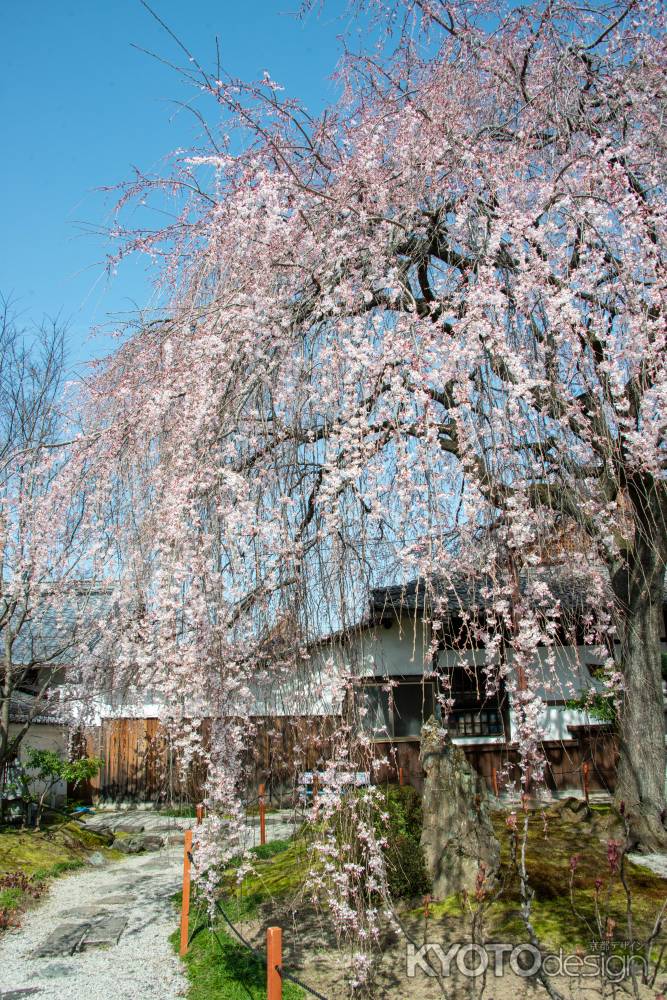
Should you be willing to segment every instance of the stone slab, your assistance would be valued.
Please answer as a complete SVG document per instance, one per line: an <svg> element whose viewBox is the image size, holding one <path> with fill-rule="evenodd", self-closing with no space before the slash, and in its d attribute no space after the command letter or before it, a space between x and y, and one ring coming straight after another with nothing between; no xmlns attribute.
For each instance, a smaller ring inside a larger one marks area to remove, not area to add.
<svg viewBox="0 0 667 1000"><path fill-rule="evenodd" d="M29 976L30 979L45 979L49 980L65 978L71 975L73 970L72 964L58 963L55 962L50 964L40 967Z"/></svg>
<svg viewBox="0 0 667 1000"><path fill-rule="evenodd" d="M25 997L41 992L40 987L32 987L30 988L23 988L7 991L0 991L0 1000L21 1000Z"/></svg>
<svg viewBox="0 0 667 1000"><path fill-rule="evenodd" d="M94 852L88 856L86 860L88 864L94 867L101 867L106 865L106 858L99 852Z"/></svg>
<svg viewBox="0 0 667 1000"><path fill-rule="evenodd" d="M78 920L88 922L101 917L108 915L108 910L104 907L100 905L91 904L72 908L72 909L60 912L57 919L68 920Z"/></svg>
<svg viewBox="0 0 667 1000"><path fill-rule="evenodd" d="M113 828L115 833L143 833L145 826L144 821L137 819L133 820L116 823Z"/></svg>
<svg viewBox="0 0 667 1000"><path fill-rule="evenodd" d="M116 893L100 898L100 905L118 905L134 903L137 898L135 894L119 892L121 893Z"/></svg>
<svg viewBox="0 0 667 1000"><path fill-rule="evenodd" d="M78 950L91 925L87 922L65 923L57 925L46 939L32 954L33 958L71 955Z"/></svg>
<svg viewBox="0 0 667 1000"><path fill-rule="evenodd" d="M128 921L128 916L122 913L110 915L92 927L86 935L81 948L82 952L96 948L111 947L116 945Z"/></svg>

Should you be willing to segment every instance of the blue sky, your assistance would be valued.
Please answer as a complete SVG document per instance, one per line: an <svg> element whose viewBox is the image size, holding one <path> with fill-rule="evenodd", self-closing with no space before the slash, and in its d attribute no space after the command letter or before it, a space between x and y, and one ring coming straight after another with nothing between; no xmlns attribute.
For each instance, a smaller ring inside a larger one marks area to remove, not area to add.
<svg viewBox="0 0 667 1000"><path fill-rule="evenodd" d="M107 352L111 342L102 332L151 299L151 275L145 260L125 262L114 277L106 276L105 259L110 246L101 232L111 221L115 195L97 190L130 178L133 164L146 171L159 170L164 157L176 148L189 145L195 134L191 118L177 110L171 102L192 98L192 93L173 71L133 48L132 43L179 63L183 60L174 43L136 0L5 0L0 17L2 155L0 159L0 292L12 296L26 324L57 313L68 323L70 362L74 371L87 359ZM255 78L265 69L317 111L337 95L330 78L339 57L344 0L329 0L325 10L302 21L290 15L300 0L258 0L244 4L223 0L153 0L151 5L206 66L214 66L216 33L220 39L223 66L234 75Z"/></svg>

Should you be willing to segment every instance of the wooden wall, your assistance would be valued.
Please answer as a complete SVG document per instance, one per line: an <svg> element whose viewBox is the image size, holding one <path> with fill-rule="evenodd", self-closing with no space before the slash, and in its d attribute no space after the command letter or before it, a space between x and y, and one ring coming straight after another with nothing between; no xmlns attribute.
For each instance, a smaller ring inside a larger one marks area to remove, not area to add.
<svg viewBox="0 0 667 1000"><path fill-rule="evenodd" d="M181 767L181 756L157 718L143 719L104 719L99 727L86 731L86 753L103 758L103 766L99 776L90 783L87 792L89 798L117 801L127 801L188 803L202 801L207 770L201 759L195 760L186 768Z"/></svg>
<svg viewBox="0 0 667 1000"><path fill-rule="evenodd" d="M79 788L75 794L78 799L125 801L192 803L202 801L205 796L206 764L200 757L184 769L178 752L157 719L105 719L100 726L85 735L86 753L102 757L104 764L101 774L85 789ZM293 797L303 772L316 770L333 755L341 720L335 717L284 717L252 720L253 727L244 764L244 788L238 791L252 798L260 782L265 782L270 800L287 803ZM615 785L617 753L612 731L603 727L579 727L574 740L544 744L547 761L546 784L552 791L581 790L581 766L584 761L590 762L590 790L613 792ZM518 775L518 755L515 749L500 745L479 744L463 747L468 759L492 791L494 768L500 789L516 786ZM376 759L387 758L391 765L379 764L373 771L373 781L396 781L399 767L403 768L405 782L421 789L423 779L417 741L376 744ZM205 748L208 741L208 727L205 721L202 737ZM366 770L367 764L359 760L358 767Z"/></svg>

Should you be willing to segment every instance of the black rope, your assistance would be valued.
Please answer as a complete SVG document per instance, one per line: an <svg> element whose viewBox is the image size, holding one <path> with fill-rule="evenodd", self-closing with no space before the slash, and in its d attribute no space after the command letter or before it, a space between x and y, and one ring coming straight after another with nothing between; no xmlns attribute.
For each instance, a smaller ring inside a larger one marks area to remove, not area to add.
<svg viewBox="0 0 667 1000"><path fill-rule="evenodd" d="M300 979L286 971L283 966L276 965L275 968L281 977L283 979L287 979L297 985L311 995L317 998L317 1000L328 1000L327 997L310 987Z"/></svg>
<svg viewBox="0 0 667 1000"><path fill-rule="evenodd" d="M264 965L266 964L266 956L251 944L239 931L225 912L217 899L214 905L232 931L245 947L249 949L256 958ZM318 1000L328 1000L328 998L285 970L284 966L275 966L281 978L290 980Z"/></svg>

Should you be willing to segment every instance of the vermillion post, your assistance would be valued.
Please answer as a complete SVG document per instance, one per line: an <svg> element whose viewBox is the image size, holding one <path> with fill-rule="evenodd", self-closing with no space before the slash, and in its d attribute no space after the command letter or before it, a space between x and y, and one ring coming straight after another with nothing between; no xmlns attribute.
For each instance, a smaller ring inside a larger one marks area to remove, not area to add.
<svg viewBox="0 0 667 1000"><path fill-rule="evenodd" d="M192 847L192 830L185 831L184 844L183 879L182 894L181 922L180 929L180 954L182 958L187 952L188 946L189 924L190 894L191 872L190 856Z"/></svg>
<svg viewBox="0 0 667 1000"><path fill-rule="evenodd" d="M402 786L404 785L404 771L403 767L399 767L399 785Z"/></svg>
<svg viewBox="0 0 667 1000"><path fill-rule="evenodd" d="M497 799L499 796L499 791L498 784L497 771L494 766L492 769L492 784L494 795Z"/></svg>
<svg viewBox="0 0 667 1000"><path fill-rule="evenodd" d="M204 816L204 804L196 804L196 824L199 825L202 823Z"/></svg>
<svg viewBox="0 0 667 1000"><path fill-rule="evenodd" d="M282 1000L283 995L282 988L282 978L279 970L282 966L282 932L280 927L268 927L267 932L267 1000Z"/></svg>
<svg viewBox="0 0 667 1000"><path fill-rule="evenodd" d="M261 783L259 786L259 809L260 831L260 844L263 845L266 843L266 829L265 806L265 784Z"/></svg>
<svg viewBox="0 0 667 1000"><path fill-rule="evenodd" d="M589 804L589 780L590 766L588 762L584 762L582 765L582 769L583 785L584 794L587 805Z"/></svg>

